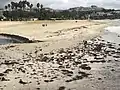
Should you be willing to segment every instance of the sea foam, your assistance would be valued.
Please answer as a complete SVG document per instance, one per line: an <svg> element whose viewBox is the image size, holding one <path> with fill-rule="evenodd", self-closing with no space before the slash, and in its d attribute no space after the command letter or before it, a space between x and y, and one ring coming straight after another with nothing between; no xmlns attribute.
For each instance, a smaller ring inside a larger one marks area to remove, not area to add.
<svg viewBox="0 0 120 90"><path fill-rule="evenodd" d="M104 29L107 30L111 32L113 32L119 34L120 34L120 26L110 26L112 27L108 27Z"/></svg>

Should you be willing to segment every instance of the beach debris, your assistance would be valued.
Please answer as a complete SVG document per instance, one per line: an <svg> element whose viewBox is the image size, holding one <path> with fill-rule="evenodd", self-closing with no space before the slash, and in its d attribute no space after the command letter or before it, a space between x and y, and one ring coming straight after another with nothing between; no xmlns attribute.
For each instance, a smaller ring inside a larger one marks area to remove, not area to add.
<svg viewBox="0 0 120 90"><path fill-rule="evenodd" d="M11 80L4 78L6 77L0 77L0 81L9 81Z"/></svg>
<svg viewBox="0 0 120 90"><path fill-rule="evenodd" d="M49 82L53 82L55 80L49 79L51 80L47 79L43 81L48 83Z"/></svg>
<svg viewBox="0 0 120 90"><path fill-rule="evenodd" d="M84 40L83 42L85 49L87 45L87 41Z"/></svg>
<svg viewBox="0 0 120 90"><path fill-rule="evenodd" d="M66 53L64 49L65 48L62 48L58 50L58 53L63 54L61 53Z"/></svg>
<svg viewBox="0 0 120 90"><path fill-rule="evenodd" d="M66 82L70 82L78 80L85 78L84 77L80 75L80 76L77 75L71 79L64 81Z"/></svg>
<svg viewBox="0 0 120 90"><path fill-rule="evenodd" d="M87 70L91 70L91 67L86 64L82 64L81 66L78 66L82 69Z"/></svg>
<svg viewBox="0 0 120 90"><path fill-rule="evenodd" d="M100 55L102 56L95 56L94 59L104 59L104 56Z"/></svg>
<svg viewBox="0 0 120 90"><path fill-rule="evenodd" d="M1 64L11 65L18 64L20 63L15 60L5 60L4 63Z"/></svg>
<svg viewBox="0 0 120 90"><path fill-rule="evenodd" d="M109 42L109 43L99 38L95 38L97 39L88 40L88 41L85 40L77 45L69 48L61 48L58 50L54 50L50 52L41 52L42 50L41 48L35 47L35 49L31 52L25 52L24 55L23 59L18 60L18 59L15 60L11 58L12 59L6 59L0 63L6 66L9 66L9 68L7 67L9 69L3 69L6 70L2 73L0 73L1 80L3 81L7 81L7 79L5 77L6 75L15 70L15 73L19 73L24 72L21 74L27 74L28 79L29 78L33 78L34 80L38 80L37 85L40 85L41 83L40 77L44 78L43 81L46 85L47 84L54 82L56 80L60 80L62 77L66 83L73 82L77 80L81 80L85 78L87 78L92 74L88 74L92 71L87 71L92 69L91 67L93 63L99 63L101 64L109 61L109 63L113 62L113 61L117 63L119 62L120 54L120 48L118 47L116 48L114 44ZM20 76L15 76L15 79L18 79L20 84L29 84L29 83L19 78L23 78ZM65 89L64 85L63 87L59 87L59 89L57 90L65 90ZM110 69L111 72L114 72L116 68L114 69ZM97 78L97 80L102 80L102 78ZM38 90L41 88L35 88ZM111 58L109 59L108 57L110 56ZM13 68L14 65L14 70ZM11 68L12 66L12 70ZM1 58L2 60L2 57ZM15 65L16 64L18 65Z"/></svg>
<svg viewBox="0 0 120 90"><path fill-rule="evenodd" d="M8 49L16 47L16 45L12 45L10 46L6 46L5 49L8 50Z"/></svg>
<svg viewBox="0 0 120 90"><path fill-rule="evenodd" d="M95 46L97 47L94 48L95 51L100 52L101 51L103 46L101 45L103 44L99 44Z"/></svg>
<svg viewBox="0 0 120 90"><path fill-rule="evenodd" d="M25 85L23 84L28 84L28 82L24 81L21 79L20 78L19 83Z"/></svg>
<svg viewBox="0 0 120 90"><path fill-rule="evenodd" d="M13 70L11 69L7 69L3 72L6 73L8 73Z"/></svg>
<svg viewBox="0 0 120 90"><path fill-rule="evenodd" d="M82 26L82 28L88 28L86 26Z"/></svg>
<svg viewBox="0 0 120 90"><path fill-rule="evenodd" d="M66 75L73 74L73 71L65 70L65 69L60 71L62 71L62 74Z"/></svg>
<svg viewBox="0 0 120 90"><path fill-rule="evenodd" d="M98 80L102 80L102 78L98 78Z"/></svg>
<svg viewBox="0 0 120 90"><path fill-rule="evenodd" d="M5 74L4 73L0 73L0 76L5 76Z"/></svg>
<svg viewBox="0 0 120 90"><path fill-rule="evenodd" d="M50 59L46 56L43 56L41 60L42 62L46 62Z"/></svg>
<svg viewBox="0 0 120 90"><path fill-rule="evenodd" d="M115 69L111 69L111 71L115 71Z"/></svg>
<svg viewBox="0 0 120 90"><path fill-rule="evenodd" d="M66 87L65 86L61 86L61 88L60 86L58 90L65 90Z"/></svg>
<svg viewBox="0 0 120 90"><path fill-rule="evenodd" d="M42 24L43 27L45 27L45 24Z"/></svg>
<svg viewBox="0 0 120 90"><path fill-rule="evenodd" d="M77 75L72 78L73 79L66 80L66 82L70 82L82 79L88 77L90 75L92 75L87 73L80 71L77 73L81 75Z"/></svg>
<svg viewBox="0 0 120 90"><path fill-rule="evenodd" d="M24 73L26 72L26 68L25 70L24 66L19 66L21 67L17 68L19 72L20 71Z"/></svg>
<svg viewBox="0 0 120 90"><path fill-rule="evenodd" d="M107 61L103 60L93 60L89 62L92 63L101 63L99 62L104 63Z"/></svg>
<svg viewBox="0 0 120 90"><path fill-rule="evenodd" d="M112 57L116 58L120 58L120 56L118 55L116 55Z"/></svg>
<svg viewBox="0 0 120 90"><path fill-rule="evenodd" d="M35 89L40 90L39 86L38 88Z"/></svg>
<svg viewBox="0 0 120 90"><path fill-rule="evenodd" d="M47 26L47 24L42 24L43 27Z"/></svg>
<svg viewBox="0 0 120 90"><path fill-rule="evenodd" d="M119 50L120 50L120 48L116 49Z"/></svg>

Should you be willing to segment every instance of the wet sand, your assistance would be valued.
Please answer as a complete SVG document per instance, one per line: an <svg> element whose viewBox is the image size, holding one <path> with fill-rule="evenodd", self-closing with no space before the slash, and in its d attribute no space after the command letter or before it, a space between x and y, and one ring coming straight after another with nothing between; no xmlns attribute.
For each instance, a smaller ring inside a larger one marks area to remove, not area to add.
<svg viewBox="0 0 120 90"><path fill-rule="evenodd" d="M105 30L103 28L107 25L104 23L96 22L92 22L88 23L87 21L87 24L79 27L77 26L69 28L66 27L64 30L60 31L60 33L60 35L54 36L52 33L52 37L48 38L42 38L43 42L39 43L23 44L18 44L4 45L0 46L0 88L4 90L118 90L120 89L119 84L120 83L119 76L119 71L120 47L119 43L115 43L111 41L109 41L107 37L110 37L110 32L101 32ZM115 39L117 38L119 39L118 35L115 35ZM65 33L63 36L61 33Z"/></svg>

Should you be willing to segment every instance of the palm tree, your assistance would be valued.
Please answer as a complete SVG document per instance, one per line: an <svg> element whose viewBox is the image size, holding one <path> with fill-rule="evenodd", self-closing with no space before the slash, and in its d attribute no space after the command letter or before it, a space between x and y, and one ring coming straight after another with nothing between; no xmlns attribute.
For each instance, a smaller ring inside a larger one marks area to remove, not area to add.
<svg viewBox="0 0 120 90"><path fill-rule="evenodd" d="M26 0L24 1L22 1L23 10L25 10L27 2Z"/></svg>
<svg viewBox="0 0 120 90"><path fill-rule="evenodd" d="M30 7L30 2L27 2L26 4L29 9ZM30 11L31 11L31 10L30 9Z"/></svg>
<svg viewBox="0 0 120 90"><path fill-rule="evenodd" d="M11 7L11 6L12 5L8 4L9 12Z"/></svg>
<svg viewBox="0 0 120 90"><path fill-rule="evenodd" d="M41 9L43 9L43 5L42 4L40 5Z"/></svg>
<svg viewBox="0 0 120 90"><path fill-rule="evenodd" d="M41 18L42 20L43 18L43 5L41 4L40 6Z"/></svg>
<svg viewBox="0 0 120 90"><path fill-rule="evenodd" d="M15 5L14 6L16 10L18 9L19 5L17 2L13 4Z"/></svg>
<svg viewBox="0 0 120 90"><path fill-rule="evenodd" d="M40 7L40 3L37 3L37 5L38 11Z"/></svg>
<svg viewBox="0 0 120 90"><path fill-rule="evenodd" d="M13 2L11 2L11 9L13 10L15 7L15 3Z"/></svg>
<svg viewBox="0 0 120 90"><path fill-rule="evenodd" d="M11 2L11 5L14 6L14 2Z"/></svg>
<svg viewBox="0 0 120 90"><path fill-rule="evenodd" d="M32 9L33 5L34 4L30 4L30 11Z"/></svg>
<svg viewBox="0 0 120 90"><path fill-rule="evenodd" d="M13 11L14 7L15 6L11 6L11 10Z"/></svg>
<svg viewBox="0 0 120 90"><path fill-rule="evenodd" d="M26 3L29 8L30 6L30 2L28 2Z"/></svg>
<svg viewBox="0 0 120 90"><path fill-rule="evenodd" d="M9 6L5 6L5 10L7 11L8 7Z"/></svg>
<svg viewBox="0 0 120 90"><path fill-rule="evenodd" d="M18 7L22 10L23 5L21 0L20 2L19 0ZM15 4L15 6L16 6L16 5Z"/></svg>

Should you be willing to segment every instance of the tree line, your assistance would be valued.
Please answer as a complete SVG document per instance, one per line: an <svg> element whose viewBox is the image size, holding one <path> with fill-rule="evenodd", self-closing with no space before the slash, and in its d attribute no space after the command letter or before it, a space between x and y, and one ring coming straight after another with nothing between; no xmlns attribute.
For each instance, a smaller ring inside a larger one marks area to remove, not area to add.
<svg viewBox="0 0 120 90"><path fill-rule="evenodd" d="M48 20L52 18L55 18L60 20L60 19L64 20L65 19L88 19L88 16L94 14L98 12L96 11L89 10L87 11L81 11L71 10L73 11L65 10L58 11L52 10L54 11L46 10L46 9L43 4L38 3L37 2L35 7L33 4L26 0L22 0L24 1L14 2L10 2L7 6L6 4L5 9L3 13L3 14L6 18L6 20L14 20L12 21L19 20L19 21L22 20L20 21L25 20L30 20L32 18L38 18L40 20ZM91 16L92 19L106 19L107 17L105 14L104 16L100 17L102 16L94 17L96 16ZM101 11L101 12L108 13L114 11L114 9L104 9L104 7ZM97 8L97 6L93 5L92 4L91 8ZM114 16L116 19L119 15L117 13L116 17Z"/></svg>
<svg viewBox="0 0 120 90"><path fill-rule="evenodd" d="M33 4L32 4L28 1L27 0L23 0L23 1L16 2L12 2L7 5L5 5L5 12L4 10L3 14L7 19L16 20L20 20L24 19L35 18L43 19L46 18L42 16L46 16L42 14L45 14L44 7L43 9L43 4L37 3L36 6L38 8L34 8L34 11L33 8Z"/></svg>

